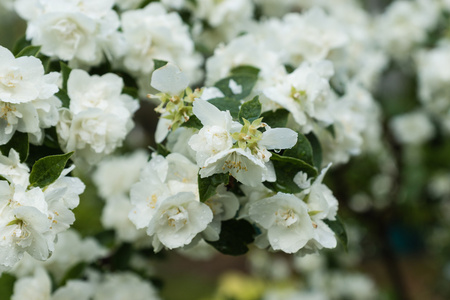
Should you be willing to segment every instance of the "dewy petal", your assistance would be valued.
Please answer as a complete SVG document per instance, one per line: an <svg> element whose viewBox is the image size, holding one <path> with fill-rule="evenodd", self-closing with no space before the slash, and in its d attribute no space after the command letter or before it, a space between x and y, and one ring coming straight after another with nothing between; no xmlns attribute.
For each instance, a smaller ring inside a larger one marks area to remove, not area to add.
<svg viewBox="0 0 450 300"><path fill-rule="evenodd" d="M268 149L285 149L292 148L297 142L298 134L294 131L290 129L286 128L273 128L275 129L270 129L264 132L261 139L258 144L259 145L264 146Z"/></svg>
<svg viewBox="0 0 450 300"><path fill-rule="evenodd" d="M187 88L189 84L189 80L184 72L183 72L175 65L169 62L164 66L154 71L152 75L151 82L151 86L159 91L173 95L177 95Z"/></svg>
<svg viewBox="0 0 450 300"><path fill-rule="evenodd" d="M219 173L229 173L237 180L246 185L255 186L262 182L267 172L267 168L263 161L252 155L248 149L244 150L240 148L233 148L219 153L206 160L204 166L201 167L200 174L202 178L210 176Z"/></svg>

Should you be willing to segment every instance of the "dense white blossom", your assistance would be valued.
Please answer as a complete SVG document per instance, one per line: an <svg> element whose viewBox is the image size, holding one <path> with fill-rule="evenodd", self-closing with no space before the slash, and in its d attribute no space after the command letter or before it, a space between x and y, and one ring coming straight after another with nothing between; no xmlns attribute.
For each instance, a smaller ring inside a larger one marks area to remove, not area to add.
<svg viewBox="0 0 450 300"><path fill-rule="evenodd" d="M89 166L99 161L104 156L111 153L120 146L128 133L134 125L132 119L133 113L139 108L139 103L126 94L122 94L123 82L119 76L109 73L102 76L94 75L90 76L86 71L76 69L71 72L67 84L70 101L69 109L60 109L60 120L57 126L58 137L63 150L67 152L77 150L74 159L77 163Z"/></svg>
<svg viewBox="0 0 450 300"><path fill-rule="evenodd" d="M20 0L15 3L16 12L28 22L27 32L26 37L31 41L33 45L42 45L42 53L48 56L55 56L63 60L89 65L95 65L100 63L104 57L103 53L113 51L108 49L112 40L117 41L116 37L120 22L117 14L112 8L114 4L114 0L90 1L80 0L70 1L48 0Z"/></svg>
<svg viewBox="0 0 450 300"><path fill-rule="evenodd" d="M446 133L450 132L450 116L449 111L450 105L448 100L448 96L450 93L450 74L449 70L450 62L450 43L444 40L435 48L428 50L421 50L417 56L417 61L419 88L419 98L424 107L428 111L439 120Z"/></svg>
<svg viewBox="0 0 450 300"><path fill-rule="evenodd" d="M300 127L302 132L307 133L312 130L313 122L318 121L322 122L325 127L333 123L331 105L333 98L329 97L331 92L328 80L333 74L333 65L328 61L323 61L314 64L304 63L292 73L285 76L284 80L280 80L278 84L265 88L263 92L265 96L290 112L293 116L295 121Z"/></svg>
<svg viewBox="0 0 450 300"><path fill-rule="evenodd" d="M47 128L56 124L58 120L58 116L57 109L61 106L61 102L54 95L58 90L57 82L59 78L59 74L54 72L44 75L44 68L40 60L34 57L27 56L23 57L15 58L9 50L0 46L0 145L5 144L9 141L16 131L28 133L31 140L38 144L43 140L42 129Z"/></svg>
<svg viewBox="0 0 450 300"><path fill-rule="evenodd" d="M409 57L407 54L421 43L425 41L428 32L435 26L438 19L438 10L435 1L416 0L412 1L399 0L393 2L387 7L386 11L377 18L376 23L376 27L378 34L378 41L385 51L397 59L402 60Z"/></svg>
<svg viewBox="0 0 450 300"><path fill-rule="evenodd" d="M138 229L145 228L148 235L152 236L154 251L159 251L164 246L170 249L181 247L190 244L195 236L206 228L213 218L213 213L207 205L199 201L197 181L197 166L179 153L172 153L165 158L159 155L154 156L144 168L141 173L140 181L132 186L130 195L133 206L129 214L130 219Z"/></svg>
<svg viewBox="0 0 450 300"><path fill-rule="evenodd" d="M153 71L154 67L153 59L157 59L167 61L174 63L182 69L188 76L192 82L197 82L201 76L199 69L202 60L200 55L194 51L194 44L189 34L188 28L182 21L179 15L174 12L168 13L160 3L151 3L142 9L127 11L123 13L121 18L123 34L125 40L126 48L125 55L123 59L123 63L128 70L142 74L148 74Z"/></svg>
<svg viewBox="0 0 450 300"><path fill-rule="evenodd" d="M280 128L271 129L268 125L261 124L260 118L251 123L246 120L243 125L237 122L233 121L229 111L221 111L209 102L199 99L193 103L193 112L203 124L203 128L189 140L189 144L196 153L197 164L200 168L200 174L202 178L219 173L229 173L239 181L247 185L254 186L263 181L276 181L273 166L270 161L271 153L267 150L292 148L295 144L297 139L297 133L290 129ZM266 132L259 132L258 127L266 127Z"/></svg>
<svg viewBox="0 0 450 300"><path fill-rule="evenodd" d="M38 187L28 188L28 175L26 185L22 185L24 178L19 178L21 182L14 182L13 176L11 182L0 180L0 209L1 213L0 222L0 271L10 269L22 258L25 252L38 260L47 260L54 250L56 235L65 230L74 222L75 218L72 209L79 205L79 196L84 190L84 184L77 178L71 178L64 176L72 169L66 169L55 182L42 189Z"/></svg>

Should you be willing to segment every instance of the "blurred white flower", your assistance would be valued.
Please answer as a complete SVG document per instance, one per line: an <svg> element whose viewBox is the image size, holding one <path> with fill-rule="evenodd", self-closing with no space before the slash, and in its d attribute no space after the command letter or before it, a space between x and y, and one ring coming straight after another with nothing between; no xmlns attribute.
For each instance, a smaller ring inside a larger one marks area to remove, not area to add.
<svg viewBox="0 0 450 300"><path fill-rule="evenodd" d="M418 111L412 112L396 116L391 120L389 124L393 134L395 138L399 143L416 145L421 144L431 139L434 135L434 127L429 118L424 112Z"/></svg>

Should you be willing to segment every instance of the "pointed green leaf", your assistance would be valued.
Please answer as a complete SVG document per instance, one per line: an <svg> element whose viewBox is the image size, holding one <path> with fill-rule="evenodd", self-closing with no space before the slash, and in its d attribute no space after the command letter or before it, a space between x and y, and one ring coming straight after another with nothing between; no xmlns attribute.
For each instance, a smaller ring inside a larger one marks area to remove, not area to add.
<svg viewBox="0 0 450 300"><path fill-rule="evenodd" d="M250 122L252 122L260 117L261 113L261 104L257 95L253 99L242 104L238 116L240 122L243 123L242 119L246 119Z"/></svg>
<svg viewBox="0 0 450 300"><path fill-rule="evenodd" d="M43 188L49 185L59 178L60 174L64 169L67 162L73 154L75 152L68 152L70 153L60 155L56 155L44 157L38 160L33 166L29 177L30 183L29 187L39 187Z"/></svg>
<svg viewBox="0 0 450 300"><path fill-rule="evenodd" d="M18 152L20 159L21 162L23 162L27 159L29 152L29 148L28 135L29 134L16 131L11 139L7 144L0 146L0 150L1 152L4 156L8 156L10 151L10 149L15 149L16 152Z"/></svg>
<svg viewBox="0 0 450 300"><path fill-rule="evenodd" d="M270 127L275 128L286 127L286 126L288 119L289 113L290 112L285 109L278 109L274 111L267 111L261 114L261 117L263 117L263 122L268 124Z"/></svg>
<svg viewBox="0 0 450 300"><path fill-rule="evenodd" d="M306 162L307 163L311 165L313 165L313 151L310 143L308 139L302 134L298 132L298 138L297 142L294 146L293 148L285 150L282 156L286 156L296 158Z"/></svg>
<svg viewBox="0 0 450 300"><path fill-rule="evenodd" d="M222 183L226 185L229 183L229 174L227 173L225 174L215 174L211 176L205 178L201 178L200 173L198 176L198 184L200 201L203 202L207 201L210 198L216 194L216 188Z"/></svg>
<svg viewBox="0 0 450 300"><path fill-rule="evenodd" d="M336 220L333 221L326 219L324 221L330 228L335 234L338 240L343 246L346 252L348 249L348 239L345 227L341 220L338 216L336 216Z"/></svg>
<svg viewBox="0 0 450 300"><path fill-rule="evenodd" d="M229 77L222 79L215 83L215 87L222 91L223 94L227 97L236 98L234 99L240 100L248 96L251 92L258 78L256 76L245 74L236 74L238 75L233 75ZM236 84L242 88L241 92L235 94L230 87L230 81L233 80Z"/></svg>
<svg viewBox="0 0 450 300"><path fill-rule="evenodd" d="M41 48L41 46L28 46L24 48L16 55L16 58L26 56L32 56L36 57L39 53Z"/></svg>
<svg viewBox="0 0 450 300"><path fill-rule="evenodd" d="M160 155L164 156L165 157L170 154L170 152L165 146L161 144L157 144L157 147L156 152Z"/></svg>
<svg viewBox="0 0 450 300"><path fill-rule="evenodd" d="M62 107L67 108L69 108L70 104L70 99L66 91L62 89L60 89L55 95L59 100L60 98L61 104L62 102Z"/></svg>
<svg viewBox="0 0 450 300"><path fill-rule="evenodd" d="M197 129L201 130L199 129L203 128L203 126L201 122L198 118L197 116L194 115L190 116L188 121L181 124L181 127L187 127Z"/></svg>
<svg viewBox="0 0 450 300"><path fill-rule="evenodd" d="M314 133L313 134L312 132L304 136L309 140L313 153L313 159L314 165L316 168L320 170L321 169L322 159L322 148L320 142Z"/></svg>
<svg viewBox="0 0 450 300"><path fill-rule="evenodd" d="M68 65L61 61L60 64L62 79L62 89L66 91L67 91L67 82L69 78L70 74L72 70Z"/></svg>
<svg viewBox="0 0 450 300"><path fill-rule="evenodd" d="M276 175L276 182L264 182L264 185L270 189L277 192L292 193L297 193L301 191L300 187L295 183L294 183L293 179L297 173L301 171L305 173L310 177L317 177L317 171L314 167L303 161L299 159L294 158L280 155L273 153L271 157L271 160L274 166Z"/></svg>
<svg viewBox="0 0 450 300"><path fill-rule="evenodd" d="M260 69L253 66L247 65L242 65L232 69L230 73L233 75L243 74L253 76L258 77L260 70Z"/></svg>
<svg viewBox="0 0 450 300"><path fill-rule="evenodd" d="M158 69L166 65L168 62L163 60L153 59L154 65L154 70Z"/></svg>
<svg viewBox="0 0 450 300"><path fill-rule="evenodd" d="M221 231L219 236L219 240L214 242L206 241L214 247L220 252L224 254L237 256L238 255L242 255L248 252L248 244L253 242L254 240L255 231L252 225L248 221L242 220L230 219L232 220L223 221L221 224Z"/></svg>
<svg viewBox="0 0 450 300"><path fill-rule="evenodd" d="M25 48L31 45L31 41L30 41L26 39L26 35L23 35L16 41L13 47L12 53L17 57L18 54Z"/></svg>
<svg viewBox="0 0 450 300"><path fill-rule="evenodd" d="M218 109L222 111L226 111L228 110L233 118L236 119L238 118L239 110L240 110L241 102L238 100L234 98L229 97L226 97L222 98L215 98L207 101L217 107Z"/></svg>

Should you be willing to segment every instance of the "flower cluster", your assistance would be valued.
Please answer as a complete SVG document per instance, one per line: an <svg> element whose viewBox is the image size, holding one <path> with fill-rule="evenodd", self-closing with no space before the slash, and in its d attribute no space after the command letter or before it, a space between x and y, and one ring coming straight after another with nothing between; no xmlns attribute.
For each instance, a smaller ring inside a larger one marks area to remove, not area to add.
<svg viewBox="0 0 450 300"><path fill-rule="evenodd" d="M22 258L25 252L38 260L47 260L54 250L57 235L69 228L71 224L76 220L72 210L79 205L79 196L84 190L85 186L79 179L65 176L72 170L67 168L52 182L45 184L35 180L36 176L43 176L34 169L30 175L28 166L20 162L19 155L15 150L11 149L8 156L0 155L0 210L0 250L1 255L0 264L0 271L10 269Z"/></svg>

